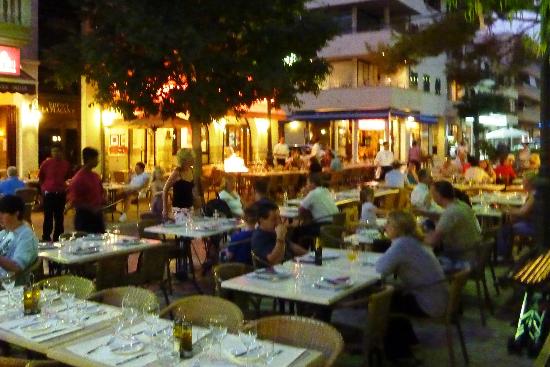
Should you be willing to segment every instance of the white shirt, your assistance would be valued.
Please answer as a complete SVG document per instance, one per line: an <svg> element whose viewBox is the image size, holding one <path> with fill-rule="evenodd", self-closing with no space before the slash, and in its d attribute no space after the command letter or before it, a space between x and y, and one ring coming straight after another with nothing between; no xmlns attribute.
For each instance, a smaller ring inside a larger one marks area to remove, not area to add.
<svg viewBox="0 0 550 367"><path fill-rule="evenodd" d="M315 157L319 160L321 159L323 151L322 153L322 151L319 143L315 143L312 147L310 155L310 157Z"/></svg>
<svg viewBox="0 0 550 367"><path fill-rule="evenodd" d="M275 158L280 159L285 159L288 157L289 153L289 148L287 144L283 143L284 144L278 143L273 147L273 154Z"/></svg>
<svg viewBox="0 0 550 367"><path fill-rule="evenodd" d="M329 190L324 187L317 187L308 193L301 203L301 207L310 211L314 221L320 223L327 222L331 222L332 220L331 216L339 212L338 208L335 203Z"/></svg>
<svg viewBox="0 0 550 367"><path fill-rule="evenodd" d="M361 222L365 222L371 224L376 224L376 220L377 218L376 213L377 207L371 202L366 202L362 204L361 211L361 216L360 218Z"/></svg>
<svg viewBox="0 0 550 367"><path fill-rule="evenodd" d="M404 188L406 176L398 169L393 169L385 174L385 184L387 187L396 188Z"/></svg>
<svg viewBox="0 0 550 367"><path fill-rule="evenodd" d="M392 152L388 150L382 150L377 153L377 154L375 158L375 164L380 166L382 167L387 166L391 166L394 160L394 156Z"/></svg>
<svg viewBox="0 0 550 367"><path fill-rule="evenodd" d="M148 184L149 180L149 176L147 173L143 172L140 174L135 174L133 175L129 184L130 188L141 189L143 188Z"/></svg>
<svg viewBox="0 0 550 367"><path fill-rule="evenodd" d="M243 216L243 212L242 203L240 197L237 192L230 193L225 190L223 190L219 192L219 198L227 203L227 204L234 216L242 217Z"/></svg>
<svg viewBox="0 0 550 367"><path fill-rule="evenodd" d="M491 180L489 176L482 168L473 166L467 169L464 175L464 177L466 181L470 181L470 180L476 183L479 183L488 182Z"/></svg>
<svg viewBox="0 0 550 367"><path fill-rule="evenodd" d="M418 209L429 210L431 206L431 197L429 188L427 184L423 183L418 183L414 188L411 193L411 203L413 207Z"/></svg>

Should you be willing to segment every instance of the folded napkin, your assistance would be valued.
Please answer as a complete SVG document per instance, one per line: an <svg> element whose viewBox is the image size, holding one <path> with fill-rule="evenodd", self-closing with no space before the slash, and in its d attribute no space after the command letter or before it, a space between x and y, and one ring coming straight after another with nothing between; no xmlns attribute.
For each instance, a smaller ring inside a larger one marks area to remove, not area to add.
<svg viewBox="0 0 550 367"><path fill-rule="evenodd" d="M351 287L352 283L350 277L346 276L341 277L323 277L318 281L314 284L316 288L335 290L339 290Z"/></svg>
<svg viewBox="0 0 550 367"><path fill-rule="evenodd" d="M260 279L267 280L279 280L286 279L292 276L293 275L289 272L282 270L278 270L272 267L270 267L266 268L258 269L253 272L248 274L248 276L249 276Z"/></svg>

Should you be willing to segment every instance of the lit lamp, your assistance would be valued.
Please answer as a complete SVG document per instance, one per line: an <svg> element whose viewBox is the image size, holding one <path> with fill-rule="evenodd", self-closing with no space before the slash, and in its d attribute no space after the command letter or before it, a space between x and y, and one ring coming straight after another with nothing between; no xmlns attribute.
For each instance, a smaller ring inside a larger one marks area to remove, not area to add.
<svg viewBox="0 0 550 367"><path fill-rule="evenodd" d="M224 171L227 173L239 173L248 172L248 168L245 166L244 161L242 158L234 154L231 155L231 156L224 160Z"/></svg>

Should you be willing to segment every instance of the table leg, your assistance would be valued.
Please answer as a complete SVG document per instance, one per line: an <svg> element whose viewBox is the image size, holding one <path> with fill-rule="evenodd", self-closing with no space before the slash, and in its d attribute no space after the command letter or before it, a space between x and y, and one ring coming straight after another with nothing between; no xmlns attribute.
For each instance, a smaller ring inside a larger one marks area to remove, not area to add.
<svg viewBox="0 0 550 367"><path fill-rule="evenodd" d="M191 280L198 293L204 293L200 287L197 282L194 266L192 254L192 240L187 238L177 238L178 247L182 250L183 256L176 258L176 273L175 275L178 280L183 281L189 280L189 274L191 274Z"/></svg>

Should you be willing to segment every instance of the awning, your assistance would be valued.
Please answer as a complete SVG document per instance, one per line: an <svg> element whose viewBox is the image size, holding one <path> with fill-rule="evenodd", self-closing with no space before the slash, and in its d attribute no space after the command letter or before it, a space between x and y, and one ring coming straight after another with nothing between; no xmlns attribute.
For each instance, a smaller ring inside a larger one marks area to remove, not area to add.
<svg viewBox="0 0 550 367"><path fill-rule="evenodd" d="M11 93L32 94L36 94L36 82L34 78L24 71L20 69L20 75L18 76L0 75L0 93Z"/></svg>
<svg viewBox="0 0 550 367"><path fill-rule="evenodd" d="M371 119L375 118L380 119L380 118L387 119L389 114L399 117L407 117L412 116L416 121L427 124L434 124L438 122L439 118L434 115L428 115L397 110L391 109L393 110L384 109L386 110L365 110L331 111L324 112L314 111L308 111L293 113L286 118L290 121L294 120L307 121L321 121L342 120Z"/></svg>

